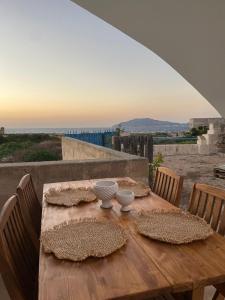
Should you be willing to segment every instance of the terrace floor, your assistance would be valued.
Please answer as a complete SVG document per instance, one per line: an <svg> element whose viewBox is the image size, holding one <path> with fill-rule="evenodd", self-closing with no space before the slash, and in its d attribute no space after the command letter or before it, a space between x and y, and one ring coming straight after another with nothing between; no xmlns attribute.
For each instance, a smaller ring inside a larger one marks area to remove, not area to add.
<svg viewBox="0 0 225 300"><path fill-rule="evenodd" d="M225 188L225 180L214 177L213 171L214 167L220 165L225 164L225 154L220 153L213 155L188 155L166 156L164 158L164 162L162 165L170 168L177 172L177 174L184 176L184 184L182 196L181 205L185 207L188 205L189 197L194 183L197 182L205 183L211 185L223 188Z"/></svg>

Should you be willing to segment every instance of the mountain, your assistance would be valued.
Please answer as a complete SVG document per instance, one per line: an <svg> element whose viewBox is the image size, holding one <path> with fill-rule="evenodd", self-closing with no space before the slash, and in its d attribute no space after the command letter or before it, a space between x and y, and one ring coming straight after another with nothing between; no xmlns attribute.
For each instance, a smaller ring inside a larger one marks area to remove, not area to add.
<svg viewBox="0 0 225 300"><path fill-rule="evenodd" d="M139 118L137 119L133 119L128 121L122 122L118 124L113 126L113 128L118 128L118 127L128 132L170 132L168 131L173 132L184 131L188 129L188 124L186 123L177 123L173 122L156 120L149 118Z"/></svg>

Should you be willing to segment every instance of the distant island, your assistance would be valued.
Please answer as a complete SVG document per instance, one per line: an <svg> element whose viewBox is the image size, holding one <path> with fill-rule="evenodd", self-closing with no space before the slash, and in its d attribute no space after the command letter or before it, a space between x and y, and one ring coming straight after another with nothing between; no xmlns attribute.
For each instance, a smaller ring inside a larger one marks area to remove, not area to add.
<svg viewBox="0 0 225 300"><path fill-rule="evenodd" d="M149 118L136 118L138 119L133 119L128 121L122 122L113 126L113 128L120 128L128 132L140 132L138 133L144 132L142 133L151 132L175 132L184 131L188 130L188 124L186 123L178 123L166 121L162 121Z"/></svg>

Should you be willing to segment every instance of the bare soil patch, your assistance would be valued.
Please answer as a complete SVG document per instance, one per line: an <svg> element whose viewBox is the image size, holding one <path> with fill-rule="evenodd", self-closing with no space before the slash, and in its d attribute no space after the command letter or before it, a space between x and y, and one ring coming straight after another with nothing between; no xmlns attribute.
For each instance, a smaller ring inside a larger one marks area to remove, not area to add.
<svg viewBox="0 0 225 300"><path fill-rule="evenodd" d="M164 162L162 165L170 168L177 172L177 174L184 176L184 185L182 195L181 204L183 207L187 207L189 199L193 184L197 182L204 183L218 187L225 188L225 180L214 177L213 168L225 164L225 154L220 153L213 155L186 155L168 156L164 157Z"/></svg>

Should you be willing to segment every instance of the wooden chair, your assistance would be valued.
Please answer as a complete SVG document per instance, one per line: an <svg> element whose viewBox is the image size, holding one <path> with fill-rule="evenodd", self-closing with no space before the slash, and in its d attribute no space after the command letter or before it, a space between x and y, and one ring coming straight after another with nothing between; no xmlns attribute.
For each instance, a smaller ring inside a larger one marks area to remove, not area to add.
<svg viewBox="0 0 225 300"><path fill-rule="evenodd" d="M23 214L27 214L26 218L31 220L30 221L31 225L32 224L35 231L37 235L38 240L39 239L41 227L41 206L36 193L35 190L31 175L27 174L22 177L22 178L17 188L17 192L18 194L22 212Z"/></svg>
<svg viewBox="0 0 225 300"><path fill-rule="evenodd" d="M172 204L176 206L179 206L180 202L180 198L183 185L183 178L182 176L178 176L175 172L168 168L164 167L160 167L156 169L156 174L153 186L153 192L168 201Z"/></svg>
<svg viewBox="0 0 225 300"><path fill-rule="evenodd" d="M36 249L27 230L28 220L24 220L17 196L15 194L6 202L1 211L0 216L0 269L3 280L8 291L9 295L12 300L30 300L37 299L37 286L38 264L38 249Z"/></svg>
<svg viewBox="0 0 225 300"><path fill-rule="evenodd" d="M208 185L204 184L196 183L198 184L194 184L189 204L189 209L188 207L189 212L202 218L206 220L207 223L211 224L211 227L218 233L224 236L225 234L225 190ZM225 297L225 284L222 284L214 287L217 289L213 299L221 299L222 295Z"/></svg>
<svg viewBox="0 0 225 300"><path fill-rule="evenodd" d="M204 184L196 183L198 184L194 184L192 192L189 203L189 209L188 207L189 212L200 217L205 219L207 223L211 224L213 230L224 236L225 232L225 211L224 207L225 203L225 190Z"/></svg>

